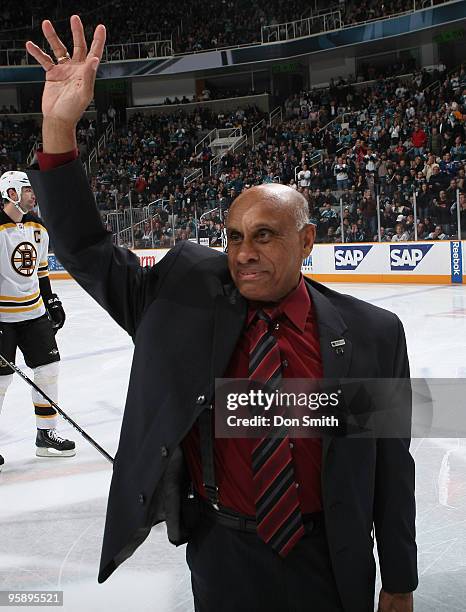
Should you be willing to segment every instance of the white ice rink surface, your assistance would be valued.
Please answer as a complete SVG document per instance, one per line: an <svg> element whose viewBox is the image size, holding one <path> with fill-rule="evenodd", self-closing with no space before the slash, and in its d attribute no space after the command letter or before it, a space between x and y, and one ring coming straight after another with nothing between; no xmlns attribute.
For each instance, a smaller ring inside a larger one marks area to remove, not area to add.
<svg viewBox="0 0 466 612"><path fill-rule="evenodd" d="M158 526L130 560L124 563L104 585L98 585L96 581L111 468L103 457L62 421L59 430L77 442L78 455L70 459L40 459L35 457L35 424L29 387L16 376L8 393L0 420L0 452L7 462L0 476L0 590L64 590L64 612L116 611L193 612L189 576L184 559L185 547L176 548L167 542L164 527ZM132 340L72 281L55 281L54 286L67 311L67 321L58 339L62 357L60 379L60 406L113 455L116 450L132 354ZM466 610L466 439L415 439L411 448L417 464L418 537L420 585L416 593L416 612L450 612ZM338 284L335 289L361 298L393 311L399 315L405 326L413 377L466 377L466 288L461 286L372 285ZM18 364L25 367L19 355ZM154 379L154 397L157 386Z"/></svg>

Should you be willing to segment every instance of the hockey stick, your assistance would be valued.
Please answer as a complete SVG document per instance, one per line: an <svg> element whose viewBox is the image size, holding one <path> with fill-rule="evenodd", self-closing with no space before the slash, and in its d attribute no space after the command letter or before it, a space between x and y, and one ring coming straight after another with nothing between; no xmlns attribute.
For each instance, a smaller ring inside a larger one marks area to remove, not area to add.
<svg viewBox="0 0 466 612"><path fill-rule="evenodd" d="M113 465L114 459L75 422L50 398L20 369L16 365L8 361L0 352L0 360L2 361L20 376L28 384L40 394L47 402L51 404L60 415L69 423L98 451Z"/></svg>

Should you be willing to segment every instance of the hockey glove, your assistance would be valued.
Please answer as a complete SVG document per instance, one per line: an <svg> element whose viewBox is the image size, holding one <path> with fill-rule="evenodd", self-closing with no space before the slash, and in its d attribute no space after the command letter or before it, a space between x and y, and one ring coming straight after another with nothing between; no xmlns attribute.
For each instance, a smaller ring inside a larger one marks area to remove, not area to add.
<svg viewBox="0 0 466 612"><path fill-rule="evenodd" d="M45 300L45 306L49 317L52 323L53 328L55 333L62 328L65 322L66 316L60 300L56 294L52 294L49 298Z"/></svg>

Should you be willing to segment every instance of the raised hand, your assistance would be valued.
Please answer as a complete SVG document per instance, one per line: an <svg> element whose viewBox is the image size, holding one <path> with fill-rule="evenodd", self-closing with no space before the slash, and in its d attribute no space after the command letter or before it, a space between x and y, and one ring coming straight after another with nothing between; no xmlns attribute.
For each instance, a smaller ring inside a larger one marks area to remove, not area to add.
<svg viewBox="0 0 466 612"><path fill-rule="evenodd" d="M73 52L71 58L65 46L59 38L51 22L47 20L43 21L42 26L43 32L58 63L53 62L51 57L31 41L26 42L26 49L41 65L45 69L46 79L42 101L42 110L44 118L44 151L47 139L50 144L50 152L63 152L58 150L53 138L49 138L52 132L59 137L62 130L63 151L68 150L70 134L74 132L76 126L92 99L97 68L102 56L106 35L106 31L103 25L97 25L89 52L88 52L82 23L78 15L73 15L70 20L71 29L73 38Z"/></svg>

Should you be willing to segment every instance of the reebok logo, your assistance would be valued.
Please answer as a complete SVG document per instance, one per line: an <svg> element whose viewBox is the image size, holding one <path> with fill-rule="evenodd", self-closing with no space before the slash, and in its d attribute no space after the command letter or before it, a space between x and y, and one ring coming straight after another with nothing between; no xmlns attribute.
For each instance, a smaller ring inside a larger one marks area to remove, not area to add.
<svg viewBox="0 0 466 612"><path fill-rule="evenodd" d="M452 241L450 244L451 270L451 283L463 283L462 258L462 253L461 242L457 241Z"/></svg>

